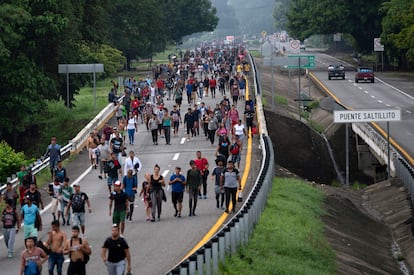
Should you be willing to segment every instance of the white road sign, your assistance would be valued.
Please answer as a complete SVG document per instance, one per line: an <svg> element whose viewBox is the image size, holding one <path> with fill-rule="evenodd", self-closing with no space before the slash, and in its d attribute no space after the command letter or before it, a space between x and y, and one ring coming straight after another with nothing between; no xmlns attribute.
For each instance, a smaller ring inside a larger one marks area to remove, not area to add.
<svg viewBox="0 0 414 275"><path fill-rule="evenodd" d="M401 121L401 110L390 109L392 110L370 110L348 111L334 111L334 123L349 123L364 122L397 121Z"/></svg>
<svg viewBox="0 0 414 275"><path fill-rule="evenodd" d="M381 44L381 38L374 38L374 51L384 51L384 46L385 45Z"/></svg>
<svg viewBox="0 0 414 275"><path fill-rule="evenodd" d="M300 51L300 40L291 40L290 43L290 52L293 53L299 53Z"/></svg>

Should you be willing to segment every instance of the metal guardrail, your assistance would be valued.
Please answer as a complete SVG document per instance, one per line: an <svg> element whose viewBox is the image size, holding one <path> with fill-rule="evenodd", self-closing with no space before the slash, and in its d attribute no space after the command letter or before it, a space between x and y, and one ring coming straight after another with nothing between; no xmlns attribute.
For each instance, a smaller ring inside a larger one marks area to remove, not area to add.
<svg viewBox="0 0 414 275"><path fill-rule="evenodd" d="M236 214L208 241L198 250L193 254L172 268L167 274L178 274L182 275L205 274L209 275L218 273L219 263L225 263L225 259L226 255L235 253L239 245L246 245L261 214L264 210L268 195L271 189L274 175L274 155L272 143L267 133L266 125L262 108L257 108L257 115L260 127L264 131L260 133L260 140L263 156L258 178L256 180L251 191ZM257 79L256 67L253 60L250 55L253 70L256 90L257 105L261 104L260 96L257 92L260 88Z"/></svg>
<svg viewBox="0 0 414 275"><path fill-rule="evenodd" d="M88 136L93 129L102 127L113 115L115 111L115 106L113 103L109 103L103 110L96 115L94 119L93 119L66 145L61 148L61 155L63 156L74 153L78 153L83 148ZM38 159L35 163L28 166L32 169L32 174L37 174L45 168L49 166L49 162L50 158L49 157L43 160ZM18 179L15 174L9 177L8 177L7 181L12 183L14 187L18 184ZM6 183L0 187L0 192L1 194L6 187ZM122 102L123 96L118 99L118 103Z"/></svg>

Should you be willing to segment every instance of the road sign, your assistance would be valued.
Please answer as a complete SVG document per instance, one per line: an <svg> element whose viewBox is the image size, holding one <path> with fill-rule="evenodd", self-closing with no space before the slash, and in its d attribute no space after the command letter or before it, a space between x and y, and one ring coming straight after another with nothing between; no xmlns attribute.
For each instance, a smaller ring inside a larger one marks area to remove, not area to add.
<svg viewBox="0 0 414 275"><path fill-rule="evenodd" d="M290 52L295 53L299 53L300 51L300 40L291 40L289 44L290 46Z"/></svg>
<svg viewBox="0 0 414 275"><path fill-rule="evenodd" d="M381 38L374 38L374 51L384 51L384 46L385 45L381 44Z"/></svg>
<svg viewBox="0 0 414 275"><path fill-rule="evenodd" d="M98 64L58 64L58 73L91 73L104 72L104 65L100 63L96 63Z"/></svg>
<svg viewBox="0 0 414 275"><path fill-rule="evenodd" d="M401 110L390 109L388 110L373 110L343 111L334 111L334 123L351 123L364 122L397 121L401 121Z"/></svg>
<svg viewBox="0 0 414 275"><path fill-rule="evenodd" d="M288 68L314 68L316 67L315 56L311 55L290 55L289 58L298 58L294 61L296 61L294 65L288 65ZM300 58L300 62L299 60Z"/></svg>

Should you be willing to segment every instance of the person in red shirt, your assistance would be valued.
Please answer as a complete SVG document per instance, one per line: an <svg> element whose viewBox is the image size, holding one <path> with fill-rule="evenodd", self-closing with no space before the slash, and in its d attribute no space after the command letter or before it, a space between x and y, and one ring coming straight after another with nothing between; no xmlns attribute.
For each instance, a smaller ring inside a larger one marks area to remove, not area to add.
<svg viewBox="0 0 414 275"><path fill-rule="evenodd" d="M209 164L207 159L203 157L202 156L201 151L197 151L196 154L196 158L194 161L197 167L201 174L203 183L203 196L201 193L201 189L199 192L199 199L207 199L207 194L206 196L207 190L207 179L209 172L208 167L209 169Z"/></svg>
<svg viewBox="0 0 414 275"><path fill-rule="evenodd" d="M156 86L157 86L158 93L161 97L162 99L164 96L165 83L163 79L159 78L158 78L156 82Z"/></svg>
<svg viewBox="0 0 414 275"><path fill-rule="evenodd" d="M210 90L211 92L212 98L215 98L215 91L217 83L215 77L213 76L209 81Z"/></svg>

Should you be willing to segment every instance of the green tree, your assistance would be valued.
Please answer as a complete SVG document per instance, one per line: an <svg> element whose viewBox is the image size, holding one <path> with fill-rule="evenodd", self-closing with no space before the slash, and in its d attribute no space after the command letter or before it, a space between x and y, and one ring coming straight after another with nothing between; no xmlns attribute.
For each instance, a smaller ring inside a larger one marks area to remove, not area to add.
<svg viewBox="0 0 414 275"><path fill-rule="evenodd" d="M320 0L316 2L303 0L291 0L289 11L287 15L288 19L287 29L291 35L302 40L314 34L331 34L339 32L351 35L354 39L355 43L354 47L359 51L366 52L372 52L373 38L378 37L381 32L381 16L379 8L383 0L363 1L354 0L348 1Z"/></svg>
<svg viewBox="0 0 414 275"><path fill-rule="evenodd" d="M22 165L27 165L30 161L25 160L25 156L23 152L17 152L11 147L3 139L0 143L0 185L6 182L7 178L16 173Z"/></svg>
<svg viewBox="0 0 414 275"><path fill-rule="evenodd" d="M397 58L402 66L408 68L409 66L409 62L414 62L414 3L413 1L397 0L392 0L382 4L381 11L384 15L382 22L383 31L381 35L381 41L384 45L388 56L392 58Z"/></svg>

